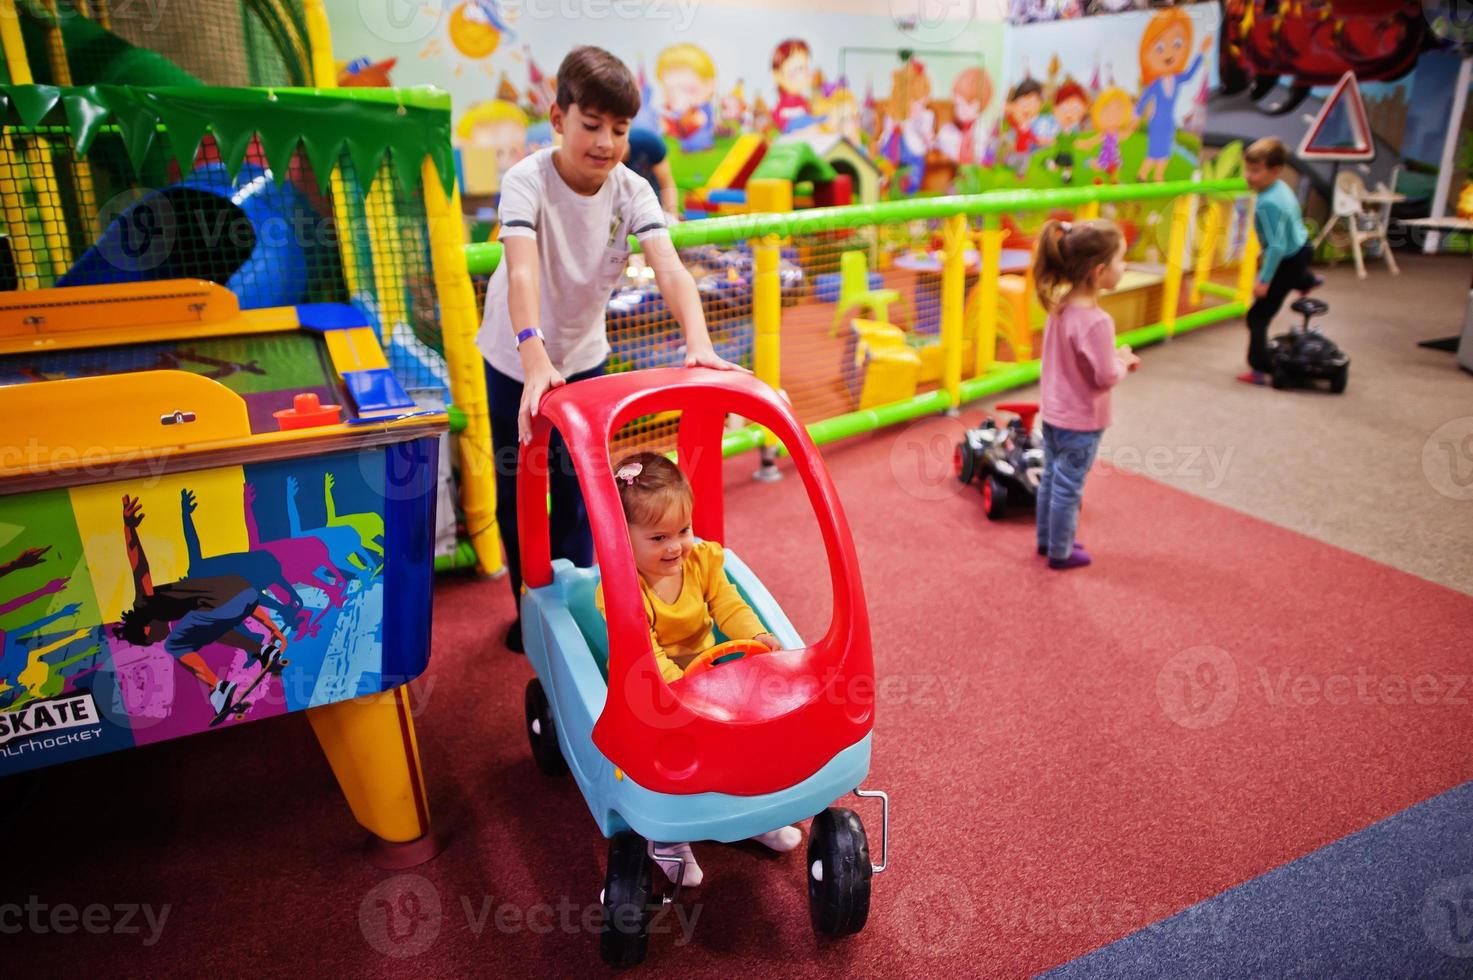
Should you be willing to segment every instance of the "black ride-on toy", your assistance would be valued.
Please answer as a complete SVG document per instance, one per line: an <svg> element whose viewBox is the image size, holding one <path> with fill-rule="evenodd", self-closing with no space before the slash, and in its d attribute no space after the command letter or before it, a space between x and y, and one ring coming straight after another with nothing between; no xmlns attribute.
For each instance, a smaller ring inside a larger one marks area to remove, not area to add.
<svg viewBox="0 0 1473 980"><path fill-rule="evenodd" d="M1291 309L1304 316L1304 324L1276 337L1268 344L1273 363L1271 385L1277 389L1311 385L1320 380L1327 380L1331 393L1343 393L1348 383L1349 357L1333 342L1312 325L1312 319L1328 311L1328 305L1322 301L1306 297L1293 302Z"/></svg>
<svg viewBox="0 0 1473 980"><path fill-rule="evenodd" d="M995 418L986 418L979 427L968 430L954 452L954 469L959 480L964 484L980 481L986 516L992 520L1002 520L1008 506L1034 506L1044 463L1044 453L1041 441L1033 432L1033 422L1040 407L1035 403L1006 403L997 405L997 411L1011 413L1017 416L1001 426Z"/></svg>

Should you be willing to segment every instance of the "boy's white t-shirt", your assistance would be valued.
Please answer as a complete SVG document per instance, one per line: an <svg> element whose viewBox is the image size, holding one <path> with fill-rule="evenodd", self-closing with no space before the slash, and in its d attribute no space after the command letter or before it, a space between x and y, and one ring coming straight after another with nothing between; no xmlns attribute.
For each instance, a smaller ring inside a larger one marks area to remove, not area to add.
<svg viewBox="0 0 1473 980"><path fill-rule="evenodd" d="M501 180L499 208L500 238L531 237L537 242L540 324L552 365L565 377L593 369L610 353L605 331L605 311L612 289L629 262L629 235L642 242L667 233L663 211L648 182L622 164L616 165L597 193L586 197L569 188L553 165L554 148L546 148L525 158L506 171ZM489 282L477 345L492 367L515 380L525 381L509 313L507 263L501 262Z"/></svg>

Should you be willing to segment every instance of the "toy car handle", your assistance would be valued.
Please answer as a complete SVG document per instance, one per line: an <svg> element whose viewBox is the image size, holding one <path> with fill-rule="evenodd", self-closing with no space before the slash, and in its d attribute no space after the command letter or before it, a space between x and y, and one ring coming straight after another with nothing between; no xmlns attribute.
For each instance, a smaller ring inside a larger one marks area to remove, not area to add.
<svg viewBox="0 0 1473 980"><path fill-rule="evenodd" d="M682 676L687 677L707 671L716 666L751 655L757 655L769 652L769 648L757 640L743 639L728 641L703 651L691 662Z"/></svg>

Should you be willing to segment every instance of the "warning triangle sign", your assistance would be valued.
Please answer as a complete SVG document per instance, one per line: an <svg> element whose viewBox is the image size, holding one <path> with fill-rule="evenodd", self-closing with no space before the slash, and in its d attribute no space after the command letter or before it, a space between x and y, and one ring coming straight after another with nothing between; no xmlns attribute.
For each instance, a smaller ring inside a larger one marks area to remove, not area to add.
<svg viewBox="0 0 1473 980"><path fill-rule="evenodd" d="M1340 79L1305 134L1298 148L1298 156L1302 159L1341 161L1367 161L1375 157L1375 146L1364 105L1355 75L1347 71Z"/></svg>

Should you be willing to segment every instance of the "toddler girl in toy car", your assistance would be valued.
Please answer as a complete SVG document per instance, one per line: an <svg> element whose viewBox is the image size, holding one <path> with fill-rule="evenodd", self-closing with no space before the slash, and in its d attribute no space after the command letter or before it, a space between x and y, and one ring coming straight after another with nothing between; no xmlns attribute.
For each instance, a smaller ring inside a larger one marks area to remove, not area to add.
<svg viewBox="0 0 1473 980"><path fill-rule="evenodd" d="M616 466L615 477L627 521L656 663L666 681L679 680L701 652L715 646L715 627L731 639L753 639L773 651L781 648L780 642L762 623L726 575L723 567L724 553L720 543L695 540L691 525L693 492L682 471L665 456L644 451L626 457ZM656 844L656 858L673 882L679 872L670 858L684 859L684 886L698 885L704 877L687 843ZM752 838L782 853L794 849L801 840L801 830L790 825ZM594 597L601 614L606 610L602 584Z"/></svg>

